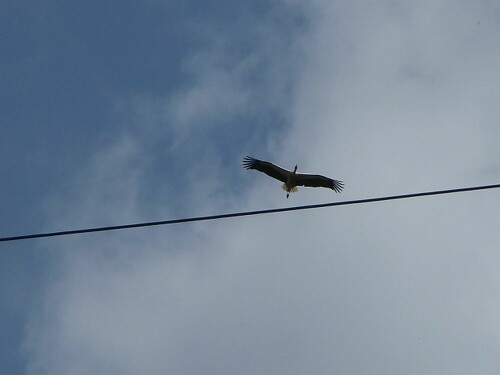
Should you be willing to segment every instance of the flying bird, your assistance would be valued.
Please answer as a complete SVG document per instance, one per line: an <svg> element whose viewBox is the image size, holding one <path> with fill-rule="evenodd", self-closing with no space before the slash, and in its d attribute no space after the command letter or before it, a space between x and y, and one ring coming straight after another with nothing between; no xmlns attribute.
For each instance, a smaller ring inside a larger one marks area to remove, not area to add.
<svg viewBox="0 0 500 375"><path fill-rule="evenodd" d="M344 186L342 181L336 180L320 175L296 173L297 169L297 164L293 171L287 170L270 162L258 160L248 156L243 159L243 165L245 169L253 169L265 173L267 175L283 182L282 189L287 192L287 199L291 192L297 192L297 186L314 187L322 187L329 188L340 194Z"/></svg>

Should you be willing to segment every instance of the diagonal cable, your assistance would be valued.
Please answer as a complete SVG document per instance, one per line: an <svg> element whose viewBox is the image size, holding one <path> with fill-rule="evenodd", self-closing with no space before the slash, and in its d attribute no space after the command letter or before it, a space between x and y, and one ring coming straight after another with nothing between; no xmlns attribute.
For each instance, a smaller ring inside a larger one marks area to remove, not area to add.
<svg viewBox="0 0 500 375"><path fill-rule="evenodd" d="M190 222L205 221L266 214L330 207L352 205L385 201L440 195L459 193L500 188L500 184L488 185L425 192L372 198L308 205L251 211L239 212L177 219L138 223L110 226L79 229L51 232L30 234L7 237L0 238L0 242L24 240L40 238L72 235L88 233L129 229L165 225L186 223Z"/></svg>

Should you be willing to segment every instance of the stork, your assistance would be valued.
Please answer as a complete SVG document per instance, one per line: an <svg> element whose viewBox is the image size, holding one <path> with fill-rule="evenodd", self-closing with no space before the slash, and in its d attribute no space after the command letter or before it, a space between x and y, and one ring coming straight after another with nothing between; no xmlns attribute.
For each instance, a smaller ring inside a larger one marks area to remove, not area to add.
<svg viewBox="0 0 500 375"><path fill-rule="evenodd" d="M287 199L291 192L297 192L297 186L314 187L321 187L330 188L339 194L341 192L344 186L342 181L336 180L320 175L307 174L297 173L297 164L293 171L287 170L270 162L260 160L247 156L243 160L243 164L244 168L249 170L252 169L265 173L267 175L283 182L282 189L287 192Z"/></svg>

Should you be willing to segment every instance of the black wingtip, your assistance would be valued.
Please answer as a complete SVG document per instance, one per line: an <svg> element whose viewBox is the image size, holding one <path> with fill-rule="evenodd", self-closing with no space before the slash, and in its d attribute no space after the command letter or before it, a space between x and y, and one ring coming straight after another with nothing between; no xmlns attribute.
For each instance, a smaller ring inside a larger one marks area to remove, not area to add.
<svg viewBox="0 0 500 375"><path fill-rule="evenodd" d="M246 169L254 169L254 164L255 166L256 159L253 158L249 156L245 156L243 159L243 167Z"/></svg>
<svg viewBox="0 0 500 375"><path fill-rule="evenodd" d="M333 190L338 193L341 193L344 188L344 184L343 181L335 180L333 180L332 189Z"/></svg>

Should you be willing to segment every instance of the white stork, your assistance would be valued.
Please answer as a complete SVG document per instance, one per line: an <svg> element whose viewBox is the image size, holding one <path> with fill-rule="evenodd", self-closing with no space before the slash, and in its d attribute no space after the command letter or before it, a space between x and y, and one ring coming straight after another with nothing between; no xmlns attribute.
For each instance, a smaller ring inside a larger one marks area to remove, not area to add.
<svg viewBox="0 0 500 375"><path fill-rule="evenodd" d="M291 192L297 192L297 186L316 187L324 187L329 188L340 194L344 186L342 181L336 180L320 175L296 173L297 169L297 164L292 172L269 162L263 161L247 156L243 159L243 165L245 169L255 169L283 182L282 189L287 192L287 199Z"/></svg>

